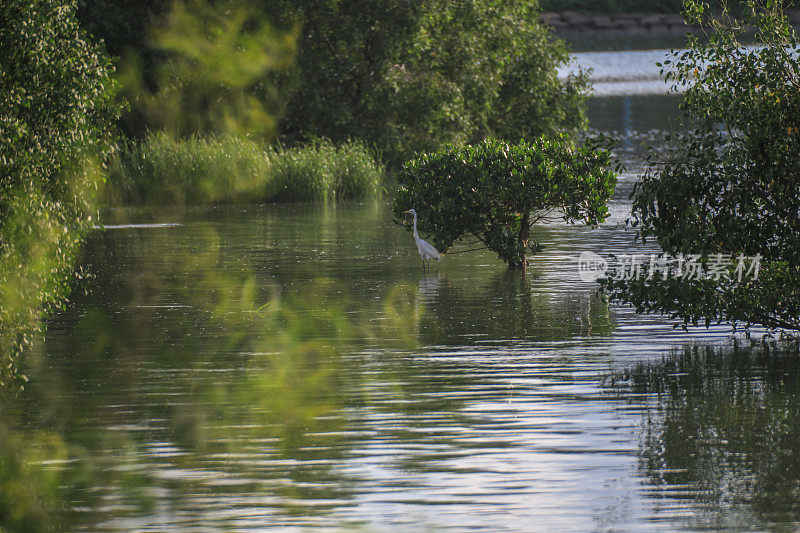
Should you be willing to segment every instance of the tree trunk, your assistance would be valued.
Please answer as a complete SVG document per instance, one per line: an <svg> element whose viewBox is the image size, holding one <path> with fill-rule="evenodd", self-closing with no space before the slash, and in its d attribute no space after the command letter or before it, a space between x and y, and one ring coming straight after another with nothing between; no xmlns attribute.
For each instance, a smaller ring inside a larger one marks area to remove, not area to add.
<svg viewBox="0 0 800 533"><path fill-rule="evenodd" d="M528 244L530 232L530 215L527 211L521 220L518 235L518 244L520 251L520 264L509 264L509 267L513 269L520 269L525 270L527 266L526 251Z"/></svg>

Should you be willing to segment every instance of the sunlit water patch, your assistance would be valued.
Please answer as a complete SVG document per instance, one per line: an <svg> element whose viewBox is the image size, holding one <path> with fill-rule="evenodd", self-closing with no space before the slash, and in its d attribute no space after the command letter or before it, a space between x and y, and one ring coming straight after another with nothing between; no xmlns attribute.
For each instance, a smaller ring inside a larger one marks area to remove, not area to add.
<svg viewBox="0 0 800 533"><path fill-rule="evenodd" d="M571 63L559 68L559 77L565 77L571 73L575 73L579 69L590 70L589 77L592 84L593 94L597 96L642 95L665 95L670 87L660 74L661 68L655 63L662 63L670 57L670 50L658 49L656 50L636 50L581 52L573 54Z"/></svg>

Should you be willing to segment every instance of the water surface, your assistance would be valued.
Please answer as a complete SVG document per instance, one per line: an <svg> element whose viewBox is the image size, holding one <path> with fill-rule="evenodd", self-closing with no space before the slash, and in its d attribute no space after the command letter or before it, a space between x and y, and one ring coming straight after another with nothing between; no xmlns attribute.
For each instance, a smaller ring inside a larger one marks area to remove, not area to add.
<svg viewBox="0 0 800 533"><path fill-rule="evenodd" d="M510 273L490 254L454 254L423 273L410 233L394 223L385 205L219 207L214 209L110 212L87 244L83 263L91 274L67 309L52 318L45 343L27 358L29 386L6 413L5 435L37 450L38 464L38 486L64 511L58 515L76 531L308 528L356 526L369 530L442 529L575 531L714 528L724 520L759 525L796 519L793 505L776 517L750 504L747 484L739 484L737 499L716 498L716 515L708 511L708 477L669 474L688 471L687 460L674 467L662 447L676 445L661 435L676 423L702 454L724 447L711 419L703 414L703 433L678 419L663 390L645 390L649 381L608 378L640 361L657 361L681 344L725 345L730 335L726 328L675 331L669 322L605 303L577 274L577 254L584 249L605 254L632 250L631 234L623 228L630 177L623 181L608 223L595 230L554 224L536 231L545 248L525 275ZM710 410L719 391L692 390ZM795 449L794 429L786 427L786 440L779 443L787 453ZM758 385L761 367L737 370ZM750 399L769 413L787 404ZM724 367L712 375L724 385L729 378ZM796 380L778 384L796 395Z"/></svg>

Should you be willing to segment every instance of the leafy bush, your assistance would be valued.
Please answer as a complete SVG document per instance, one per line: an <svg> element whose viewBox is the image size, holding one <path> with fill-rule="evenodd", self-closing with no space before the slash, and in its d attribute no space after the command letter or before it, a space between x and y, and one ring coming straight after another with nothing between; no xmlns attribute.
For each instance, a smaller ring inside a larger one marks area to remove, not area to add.
<svg viewBox="0 0 800 533"><path fill-rule="evenodd" d="M164 134L154 134L141 143L131 142L124 146L110 166L107 198L113 204L165 204L172 205L235 202L266 202L279 201L353 199L379 196L384 171L382 166L362 144L350 143L337 147L326 141L316 142L301 148L287 149L277 146L265 146L253 141L234 137L202 139L195 137L184 140L175 140Z"/></svg>
<svg viewBox="0 0 800 533"><path fill-rule="evenodd" d="M708 42L691 37L689 50L677 53L664 67L675 67L667 75L677 86L687 88L681 107L697 129L675 138L670 151L662 157L654 157L634 196L633 213L641 238L654 238L667 254L701 255L700 264L706 266L715 255L761 257L758 279L753 276L677 277L646 279L607 279L604 284L612 297L634 304L638 311L666 313L692 324L718 322L760 324L772 328L800 330L800 133L800 42L784 17L779 3L769 3L765 9L750 1L750 19L756 30L756 46L745 46L739 42L742 28L724 19L713 23ZM688 19L698 21L704 14L704 5L691 1L686 3Z"/></svg>
<svg viewBox="0 0 800 533"><path fill-rule="evenodd" d="M32 339L41 326L41 318L50 307L61 304L67 295L72 274L73 259L84 231L91 222L93 196L101 177L96 164L98 158L109 152L113 138L109 129L119 110L112 102L109 63L98 44L87 39L75 21L73 4L60 0L8 0L0 4L0 162L0 386L15 374L17 355Z"/></svg>
<svg viewBox="0 0 800 533"><path fill-rule="evenodd" d="M612 194L616 181L615 173L610 169L610 153L605 140L591 141L576 147L565 136L553 139L540 138L529 143L524 141L514 145L490 139L474 146L451 146L434 153L426 153L404 165L398 179L401 186L396 197L394 210L397 215L412 207L420 214L420 229L430 234L438 250L447 251L455 242L466 240L479 243L496 253L513 268L524 267L526 251L537 252L540 248L539 243L529 242L531 225L554 217L554 213L569 222L581 220L590 225L601 223L608 215L606 203Z"/></svg>

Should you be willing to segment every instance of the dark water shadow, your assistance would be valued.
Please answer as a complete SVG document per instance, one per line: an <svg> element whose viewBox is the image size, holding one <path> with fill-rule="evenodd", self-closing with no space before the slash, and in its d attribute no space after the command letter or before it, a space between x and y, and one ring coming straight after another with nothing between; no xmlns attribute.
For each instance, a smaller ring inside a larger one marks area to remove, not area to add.
<svg viewBox="0 0 800 533"><path fill-rule="evenodd" d="M647 481L646 494L655 501L656 512L668 513L671 500L674 505L688 504L694 510L685 525L692 528L772 528L770 524L795 523L800 519L800 352L796 343L738 343L728 347L688 347L656 362L642 363L606 379L607 390L634 406L644 401L644 413L639 434L639 469Z"/></svg>

